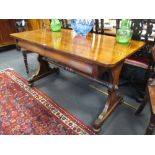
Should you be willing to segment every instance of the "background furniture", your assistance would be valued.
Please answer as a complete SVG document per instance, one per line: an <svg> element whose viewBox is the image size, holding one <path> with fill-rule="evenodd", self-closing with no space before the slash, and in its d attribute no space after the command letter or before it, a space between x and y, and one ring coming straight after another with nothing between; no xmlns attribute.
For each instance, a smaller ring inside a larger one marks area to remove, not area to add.
<svg viewBox="0 0 155 155"><path fill-rule="evenodd" d="M18 32L22 32L26 30L26 24L27 20L23 19L17 19L16 22L16 31ZM22 49L16 44L16 46L17 50L18 50L22 51L24 62L27 74L29 73L28 65L27 58L27 53L29 53L29 51L24 51L26 50Z"/></svg>
<svg viewBox="0 0 155 155"><path fill-rule="evenodd" d="M28 19L26 24L25 27L25 31L37 30L38 29L44 29L42 28L49 29L50 27L50 20L48 19Z"/></svg>
<svg viewBox="0 0 155 155"><path fill-rule="evenodd" d="M0 19L0 49L4 49L8 47L12 47L10 46L15 45L15 40L9 36L11 35L9 34L16 32L15 21L14 19Z"/></svg>
<svg viewBox="0 0 155 155"><path fill-rule="evenodd" d="M150 121L146 131L146 134L152 134L155 127L155 69L152 75L151 74L151 79L149 80L147 90L148 88L148 94L150 106L151 114ZM155 64L155 45L152 50L153 51L152 53L152 57L154 62L153 67Z"/></svg>
<svg viewBox="0 0 155 155"><path fill-rule="evenodd" d="M154 69L155 63L155 44L153 48L152 46L151 52L152 64L152 69L150 70L149 77L150 79L155 78L155 67ZM143 100L141 104L138 109L137 108L136 114L139 114L144 108L147 102L147 96L148 84L146 88L145 86L145 96L144 94Z"/></svg>
<svg viewBox="0 0 155 155"><path fill-rule="evenodd" d="M69 29L71 29L71 21L67 19L60 19L60 20L62 24L62 28Z"/></svg>
<svg viewBox="0 0 155 155"><path fill-rule="evenodd" d="M107 21L103 19L95 19L94 26L91 32L94 33L106 35L113 36L117 35L116 34L116 20L111 20Z"/></svg>
<svg viewBox="0 0 155 155"><path fill-rule="evenodd" d="M148 83L148 94L150 106L151 114L150 121L148 126L146 130L146 133L144 134L151 135L153 133L155 126L155 79L150 79Z"/></svg>

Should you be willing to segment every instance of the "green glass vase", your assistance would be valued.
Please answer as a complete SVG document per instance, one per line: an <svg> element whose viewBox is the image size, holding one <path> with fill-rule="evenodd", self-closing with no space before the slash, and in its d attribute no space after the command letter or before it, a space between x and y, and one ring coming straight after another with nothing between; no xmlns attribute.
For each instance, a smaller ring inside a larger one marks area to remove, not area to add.
<svg viewBox="0 0 155 155"><path fill-rule="evenodd" d="M120 25L119 28L122 29L131 29L131 20L127 19L123 19L120 21Z"/></svg>
<svg viewBox="0 0 155 155"><path fill-rule="evenodd" d="M131 20L127 19L122 19L120 22L119 29L117 31L116 36L116 40L119 44L120 43L124 44L129 43L130 39L131 41L132 35L131 24Z"/></svg>
<svg viewBox="0 0 155 155"><path fill-rule="evenodd" d="M118 43L120 43L124 44L129 43L130 39L131 41L132 35L132 31L129 29L119 29L117 30L116 39Z"/></svg>
<svg viewBox="0 0 155 155"><path fill-rule="evenodd" d="M57 19L52 19L50 25L51 30L54 32L59 32L61 29L61 22Z"/></svg>

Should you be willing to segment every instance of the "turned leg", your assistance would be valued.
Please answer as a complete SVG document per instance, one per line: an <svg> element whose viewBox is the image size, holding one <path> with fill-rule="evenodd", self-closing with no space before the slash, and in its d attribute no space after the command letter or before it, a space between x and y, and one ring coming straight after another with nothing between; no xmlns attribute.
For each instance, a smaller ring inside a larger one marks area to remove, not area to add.
<svg viewBox="0 0 155 155"><path fill-rule="evenodd" d="M139 94L139 98L136 99L139 101L140 101L140 105L138 109L135 114L136 114L136 115L141 113L145 106L147 102L146 88L147 86L148 80L151 75L151 64L150 64L147 70L146 70L144 78L143 83L139 91L137 91Z"/></svg>
<svg viewBox="0 0 155 155"><path fill-rule="evenodd" d="M145 93L144 96L143 100L140 104L140 105L137 110L136 109L135 115L139 115L143 110L147 102L147 95Z"/></svg>
<svg viewBox="0 0 155 155"><path fill-rule="evenodd" d="M27 59L27 53L24 51L22 51L24 60L25 67L26 69L26 73L29 74L28 64Z"/></svg>
<svg viewBox="0 0 155 155"><path fill-rule="evenodd" d="M145 92L143 96L143 100L135 113L137 115L141 113L147 103L147 90L146 92L147 83L151 83L152 81L150 77L149 81L147 78L147 82L143 83L145 84Z"/></svg>
<svg viewBox="0 0 155 155"><path fill-rule="evenodd" d="M150 121L145 134L148 135L152 135L155 128L155 115L152 114L150 120Z"/></svg>
<svg viewBox="0 0 155 155"><path fill-rule="evenodd" d="M119 64L110 70L110 82L112 85L113 86L109 86L108 91L108 97L106 103L102 112L95 121L93 125L93 128L95 132L99 132L101 129L101 127L104 122L108 117L111 113L121 101L122 100L122 96L121 98L116 92L116 89L118 89L119 77L123 64L122 62L121 64Z"/></svg>
<svg viewBox="0 0 155 155"><path fill-rule="evenodd" d="M59 73L59 68L55 68L57 67L51 68L49 67L49 63L48 62L44 60L42 56L38 55L38 61L39 63L37 71L30 79L28 82L29 82L30 86L31 86L34 84L32 83L42 78L54 73Z"/></svg>

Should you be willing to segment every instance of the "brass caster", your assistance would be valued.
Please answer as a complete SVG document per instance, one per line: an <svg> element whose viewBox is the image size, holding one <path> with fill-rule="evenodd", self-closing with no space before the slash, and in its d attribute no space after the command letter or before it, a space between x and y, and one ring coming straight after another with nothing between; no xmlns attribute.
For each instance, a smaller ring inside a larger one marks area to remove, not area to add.
<svg viewBox="0 0 155 155"><path fill-rule="evenodd" d="M99 129L92 127L94 128L92 128L95 133L99 133L101 130L101 128L97 128Z"/></svg>
<svg viewBox="0 0 155 155"><path fill-rule="evenodd" d="M28 86L33 87L34 85L34 83L29 81L28 82Z"/></svg>
<svg viewBox="0 0 155 155"><path fill-rule="evenodd" d="M99 119L95 120L95 121L93 125L93 131L97 133L99 133L101 130L101 126L102 124L100 119Z"/></svg>

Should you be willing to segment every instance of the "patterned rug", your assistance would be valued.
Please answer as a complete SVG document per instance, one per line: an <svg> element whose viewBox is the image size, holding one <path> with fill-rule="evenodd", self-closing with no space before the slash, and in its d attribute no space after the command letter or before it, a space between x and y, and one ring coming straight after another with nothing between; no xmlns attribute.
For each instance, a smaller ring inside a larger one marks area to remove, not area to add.
<svg viewBox="0 0 155 155"><path fill-rule="evenodd" d="M18 74L12 69L7 69L0 72L0 134L3 135L59 135L73 135L77 134L81 135L90 134L96 134L92 130L68 112L58 105L58 104L35 87L29 87L27 81Z"/></svg>

